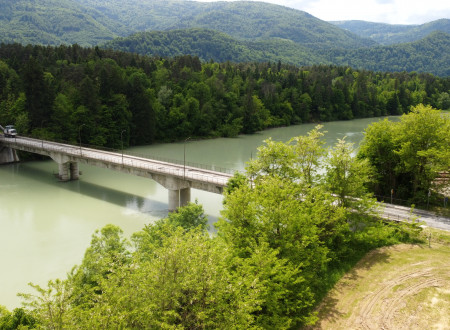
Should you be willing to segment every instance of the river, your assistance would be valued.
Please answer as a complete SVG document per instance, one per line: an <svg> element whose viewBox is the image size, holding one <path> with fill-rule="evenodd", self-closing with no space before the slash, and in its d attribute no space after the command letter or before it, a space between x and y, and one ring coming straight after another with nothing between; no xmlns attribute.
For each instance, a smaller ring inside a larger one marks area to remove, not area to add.
<svg viewBox="0 0 450 330"><path fill-rule="evenodd" d="M21 299L16 296L18 292L33 292L28 286L29 281L44 286L49 279L64 278L73 266L80 263L94 231L110 223L120 226L127 238L146 224L168 215L168 193L166 189L151 180L108 170L80 164L81 178L77 181L59 183L53 175L58 169L56 162L50 160L28 162L0 166L0 304L11 310L20 306ZM271 129L256 134L237 137L154 145L129 148L129 152L161 157L195 163L239 170L243 170L246 162L257 154L257 147L261 145L263 140L270 137L277 141L288 141L292 136L304 135L313 128L314 123L295 126ZM380 119L374 118L339 122L324 123L326 143L330 146L339 138L347 136L346 141L358 144L363 136L363 130L372 122ZM213 224L219 216L222 205L222 196L192 189L191 200L197 199Z"/></svg>

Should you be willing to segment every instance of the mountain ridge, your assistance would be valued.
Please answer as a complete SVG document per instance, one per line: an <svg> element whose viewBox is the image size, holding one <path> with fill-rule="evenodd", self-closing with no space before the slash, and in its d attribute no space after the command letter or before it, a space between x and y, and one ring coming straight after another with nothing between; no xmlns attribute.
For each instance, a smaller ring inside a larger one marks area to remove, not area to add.
<svg viewBox="0 0 450 330"><path fill-rule="evenodd" d="M438 31L450 33L450 19L444 18L422 24L414 25L409 25L391 24L363 21L359 20L341 21L330 21L330 23L356 34L366 38L370 38L380 44L385 45L389 45L417 41L426 37L431 33Z"/></svg>
<svg viewBox="0 0 450 330"><path fill-rule="evenodd" d="M102 46L149 55L172 56L191 54L206 60L239 62L244 61L281 61L288 64L301 65L323 64L352 65L360 69L399 71L425 71L440 75L449 71L446 53L450 52L450 44L445 34L425 34L439 27L450 30L448 18L417 26L395 26L398 35L408 32L418 35L417 28L426 36L416 45L399 45L381 46L368 31L375 28L381 31L392 31L392 25L359 21L352 21L354 26L365 26L366 35L359 36L332 23L323 21L303 11L268 3L244 1L211 3L177 0L142 0L138 2L130 0L15 0L0 0L0 42L9 43L54 45L65 44L77 44L85 47ZM440 50L441 59L430 48L432 44L437 45ZM136 44L140 39L142 44ZM200 43L199 38L205 39Z"/></svg>
<svg viewBox="0 0 450 330"><path fill-rule="evenodd" d="M338 47L343 48L368 47L376 45L373 41L336 27L305 12L277 5L260 2L222 2L206 3L176 0L144 0L137 2L112 0L106 2L91 0L43 0L39 2L31 0L18 0L8 6L6 1L0 3L0 31L4 42L36 43L47 44L75 43L85 46L94 46L118 36L125 36L137 32L152 30L160 31L173 29L194 28L202 28L213 29L239 39L248 40L266 39L275 37L292 40L300 44L323 48ZM41 24L19 24L24 20L39 21ZM87 36L72 32L86 31ZM42 42L39 42L39 35L42 35ZM54 39L50 38L52 30ZM40 7L46 10L37 11Z"/></svg>
<svg viewBox="0 0 450 330"><path fill-rule="evenodd" d="M349 49L312 50L307 47L299 45L291 41L276 38L252 42L239 40L220 32L195 28L191 29L161 31L141 32L125 38L117 38L102 45L102 47L111 49L138 53L142 55L170 57L188 54L196 56L205 61L213 60L217 62L276 61L294 65L331 64L378 71L406 71L429 72L441 76L450 76L450 55L450 34L439 32L435 32L423 39L410 43L369 48Z"/></svg>

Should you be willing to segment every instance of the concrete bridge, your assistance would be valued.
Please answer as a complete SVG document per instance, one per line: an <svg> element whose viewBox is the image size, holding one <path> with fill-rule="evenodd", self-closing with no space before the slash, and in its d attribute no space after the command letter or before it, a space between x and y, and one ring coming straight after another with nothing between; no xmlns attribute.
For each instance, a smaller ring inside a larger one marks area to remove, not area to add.
<svg viewBox="0 0 450 330"><path fill-rule="evenodd" d="M58 176L61 181L78 180L79 176L78 164L81 163L105 168L152 179L168 189L169 201L169 211L175 211L177 207L185 205L190 201L190 189L193 188L219 194L223 194L223 190L232 174L203 169L182 164L177 164L128 155L122 153L112 152L60 143L23 137L7 138L0 135L0 164L19 161L16 150L34 153L51 157L59 166Z"/></svg>

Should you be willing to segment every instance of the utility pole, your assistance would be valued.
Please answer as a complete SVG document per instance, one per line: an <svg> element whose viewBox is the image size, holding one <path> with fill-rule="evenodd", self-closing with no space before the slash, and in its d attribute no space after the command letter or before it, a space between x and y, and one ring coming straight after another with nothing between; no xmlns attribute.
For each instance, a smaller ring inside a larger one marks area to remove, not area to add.
<svg viewBox="0 0 450 330"><path fill-rule="evenodd" d="M183 178L185 181L185 177L186 161L186 142L191 138L189 137L185 139L184 142L184 160L183 165L184 163L183 170L184 168L183 173Z"/></svg>
<svg viewBox="0 0 450 330"><path fill-rule="evenodd" d="M122 161L122 167L123 165L123 133L127 130L122 130L121 133L121 145Z"/></svg>
<svg viewBox="0 0 450 330"><path fill-rule="evenodd" d="M80 157L82 157L82 150L81 135L81 129L84 125L85 127L85 124L81 124L79 127L79 135L80 151Z"/></svg>

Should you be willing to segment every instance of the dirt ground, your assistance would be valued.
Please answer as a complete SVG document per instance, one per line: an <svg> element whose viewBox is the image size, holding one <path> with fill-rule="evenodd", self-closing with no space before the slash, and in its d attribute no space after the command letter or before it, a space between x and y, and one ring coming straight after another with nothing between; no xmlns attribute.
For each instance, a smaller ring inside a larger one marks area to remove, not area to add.
<svg viewBox="0 0 450 330"><path fill-rule="evenodd" d="M431 248L427 245L400 245L378 249L371 252L362 259L353 270L341 279L319 307L318 312L319 320L313 329L443 329L450 329L450 244L431 243Z"/></svg>

